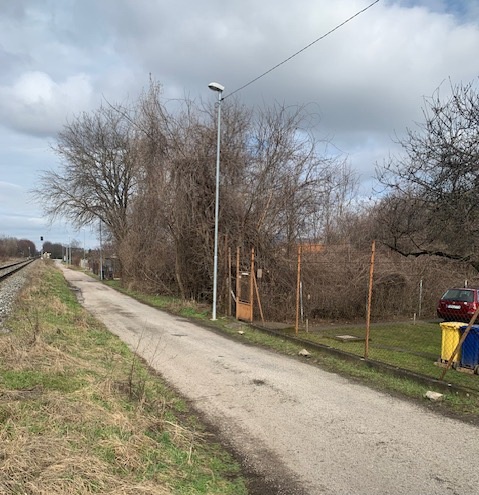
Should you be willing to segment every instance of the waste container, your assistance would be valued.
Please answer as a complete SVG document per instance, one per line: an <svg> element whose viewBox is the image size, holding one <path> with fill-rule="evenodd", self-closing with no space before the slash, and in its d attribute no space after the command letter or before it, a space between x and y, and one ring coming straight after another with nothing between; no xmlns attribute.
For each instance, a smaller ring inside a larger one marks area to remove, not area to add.
<svg viewBox="0 0 479 495"><path fill-rule="evenodd" d="M459 343L461 335L461 328L464 327L464 323L458 322L441 322L440 325L442 331L441 362L446 363L450 360L453 353ZM453 365L459 363L461 358L461 348L456 355L453 360Z"/></svg>
<svg viewBox="0 0 479 495"><path fill-rule="evenodd" d="M463 368L467 368L473 370L477 373L479 372L479 325L473 325L470 330L463 343L461 347L461 353L460 366ZM461 334L466 330L467 326L462 325L461 330Z"/></svg>

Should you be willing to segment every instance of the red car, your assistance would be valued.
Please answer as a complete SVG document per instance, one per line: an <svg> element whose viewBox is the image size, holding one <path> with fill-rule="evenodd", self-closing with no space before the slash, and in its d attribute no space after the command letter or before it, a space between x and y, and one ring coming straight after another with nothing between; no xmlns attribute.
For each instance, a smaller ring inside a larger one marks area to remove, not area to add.
<svg viewBox="0 0 479 495"><path fill-rule="evenodd" d="M437 316L447 321L460 321L469 322L476 310L479 304L479 290L472 288L452 288L447 290L440 300L437 307Z"/></svg>

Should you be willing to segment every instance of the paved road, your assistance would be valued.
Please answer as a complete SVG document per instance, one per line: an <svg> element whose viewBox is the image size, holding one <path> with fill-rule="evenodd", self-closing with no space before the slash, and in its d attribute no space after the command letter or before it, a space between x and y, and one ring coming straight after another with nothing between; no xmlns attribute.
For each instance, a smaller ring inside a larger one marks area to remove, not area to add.
<svg viewBox="0 0 479 495"><path fill-rule="evenodd" d="M66 279L81 291L84 306L107 325L109 329L136 350L217 427L222 438L240 454L247 469L258 474L268 487L256 492L265 495L321 494L354 495L466 494L479 493L479 470L475 465L479 444L479 429L429 412L424 409L359 385L300 361L230 340L186 321L141 304L93 280L82 273L63 268Z"/></svg>

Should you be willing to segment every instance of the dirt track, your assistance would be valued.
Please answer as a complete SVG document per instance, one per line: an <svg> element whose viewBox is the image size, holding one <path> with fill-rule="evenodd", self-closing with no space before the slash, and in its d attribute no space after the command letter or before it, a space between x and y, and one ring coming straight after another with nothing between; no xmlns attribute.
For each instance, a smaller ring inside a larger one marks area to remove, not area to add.
<svg viewBox="0 0 479 495"><path fill-rule="evenodd" d="M296 360L227 339L184 320L143 305L95 281L83 273L62 268L68 281L81 291L84 306L149 362L216 427L223 441L231 446L241 457L247 470L258 475L259 489L254 492L265 495L324 494L380 495L419 494L475 494L479 486L479 470L473 468L475 455L479 450L479 431L476 427L436 415L414 405L352 383L345 379ZM445 451L452 441L452 451Z"/></svg>

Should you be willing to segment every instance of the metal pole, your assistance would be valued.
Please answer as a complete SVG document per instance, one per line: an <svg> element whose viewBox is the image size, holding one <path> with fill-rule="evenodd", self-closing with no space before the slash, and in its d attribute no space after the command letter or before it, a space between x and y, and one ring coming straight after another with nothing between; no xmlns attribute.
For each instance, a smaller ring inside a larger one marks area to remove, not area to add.
<svg viewBox="0 0 479 495"><path fill-rule="evenodd" d="M222 94L219 90L218 95L218 107L217 130L216 178L215 199L215 220L214 243L214 262L213 297L212 320L216 320L217 292L217 282L218 260L218 234L219 212L219 185L220 163L220 142L221 132L220 128L221 124L221 108Z"/></svg>
<svg viewBox="0 0 479 495"><path fill-rule="evenodd" d="M300 283L300 318L302 325L304 321L304 316L303 297L303 285L301 280Z"/></svg>
<svg viewBox="0 0 479 495"><path fill-rule="evenodd" d="M99 229L100 245L100 257L99 261L100 267L100 271L99 276L100 280L103 280L103 266L102 247L102 231L101 227L102 223L100 219Z"/></svg>
<svg viewBox="0 0 479 495"><path fill-rule="evenodd" d="M239 317L239 308L241 296L241 287L240 260L240 248L238 245L236 253L236 312L235 316L237 320Z"/></svg>
<svg viewBox="0 0 479 495"><path fill-rule="evenodd" d="M251 253L250 274L250 321L252 322L254 318L254 307L253 309L254 303L254 282L255 274L254 276L255 268L255 253L254 248L252 248Z"/></svg>
<svg viewBox="0 0 479 495"><path fill-rule="evenodd" d="M423 286L423 279L420 279L419 292L419 296L418 315L418 319L420 319L421 318L422 306Z"/></svg>

